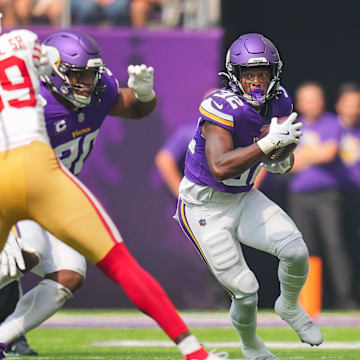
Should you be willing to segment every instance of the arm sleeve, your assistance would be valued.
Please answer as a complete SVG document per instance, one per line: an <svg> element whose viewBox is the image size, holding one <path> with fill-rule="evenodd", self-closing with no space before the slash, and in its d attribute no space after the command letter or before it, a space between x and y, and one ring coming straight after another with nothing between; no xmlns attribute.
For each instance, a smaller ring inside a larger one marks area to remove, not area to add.
<svg viewBox="0 0 360 360"><path fill-rule="evenodd" d="M101 81L106 85L105 96L108 100L109 104L113 105L118 98L119 94L118 90L119 88L119 83L117 79L111 71L107 68L105 68Z"/></svg>

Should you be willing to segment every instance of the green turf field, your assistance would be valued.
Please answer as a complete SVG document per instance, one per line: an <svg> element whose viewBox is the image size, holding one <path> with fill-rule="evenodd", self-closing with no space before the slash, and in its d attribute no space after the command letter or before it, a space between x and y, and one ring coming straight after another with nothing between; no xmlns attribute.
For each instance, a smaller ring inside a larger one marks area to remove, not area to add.
<svg viewBox="0 0 360 360"><path fill-rule="evenodd" d="M42 360L85 360L89 359L98 360L115 360L119 359L128 360L132 359L141 360L181 360L180 354L162 331L152 326L141 328L106 328L102 327L80 328L53 328L54 324L49 327L43 327L29 332L28 339L32 346L41 354L30 359ZM325 341L322 346L315 348L301 344L293 331L287 327L263 327L259 329L258 333L281 360L294 359L333 359L360 360L360 326L322 326ZM190 325L192 332L210 349L217 349L217 351L228 351L230 359L243 359L238 343L238 337L234 329L230 327L215 327L211 326L201 327ZM72 319L94 318L99 319L130 318L139 316L136 312L104 312L65 312L56 315L58 319ZM25 357L8 356L7 359L29 359ZM191 315L189 322L191 325L191 318L197 318L197 313ZM207 313L201 313L201 317L206 318ZM354 317L360 317L359 312ZM266 316L260 314L260 318Z"/></svg>

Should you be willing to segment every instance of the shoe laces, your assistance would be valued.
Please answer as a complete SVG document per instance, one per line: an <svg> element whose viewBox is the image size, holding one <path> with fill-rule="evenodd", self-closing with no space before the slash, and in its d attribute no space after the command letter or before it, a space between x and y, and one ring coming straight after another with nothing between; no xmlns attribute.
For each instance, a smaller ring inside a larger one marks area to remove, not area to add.
<svg viewBox="0 0 360 360"><path fill-rule="evenodd" d="M314 323L312 321L308 321L302 328L302 330L306 330L305 331L310 329L314 327Z"/></svg>

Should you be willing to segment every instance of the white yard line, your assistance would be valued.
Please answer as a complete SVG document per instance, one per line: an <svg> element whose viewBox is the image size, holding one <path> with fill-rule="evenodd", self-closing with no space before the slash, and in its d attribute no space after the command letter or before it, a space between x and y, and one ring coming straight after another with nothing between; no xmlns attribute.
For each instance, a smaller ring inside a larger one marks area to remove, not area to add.
<svg viewBox="0 0 360 360"><path fill-rule="evenodd" d="M92 346L101 347L173 347L174 345L171 341L153 341L131 340L123 340L121 341L115 340L113 341L92 342ZM360 342L325 342L319 347L313 347L313 349L360 349ZM298 342L266 342L266 345L270 348L293 349L308 348L309 350L310 346L309 345ZM204 342L204 346L211 348L239 348L241 343L237 342Z"/></svg>
<svg viewBox="0 0 360 360"><path fill-rule="evenodd" d="M43 323L40 327L70 327L109 328L113 327L124 328L155 328L157 325L154 320L140 313L128 313L124 312L120 313L103 313L95 312L94 314L88 313L72 313L60 312ZM214 313L208 312L188 313L184 312L182 315L186 323L191 327L206 327L211 326L219 328L232 328L232 326L228 313ZM360 312L353 313L344 313L324 314L315 320L319 326L360 326ZM288 325L273 313L258 313L258 327L283 327Z"/></svg>

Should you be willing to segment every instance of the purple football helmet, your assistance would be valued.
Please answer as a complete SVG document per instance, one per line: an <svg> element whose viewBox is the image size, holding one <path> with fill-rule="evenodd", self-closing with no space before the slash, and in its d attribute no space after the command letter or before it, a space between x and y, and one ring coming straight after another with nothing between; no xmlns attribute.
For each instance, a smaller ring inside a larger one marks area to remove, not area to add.
<svg viewBox="0 0 360 360"><path fill-rule="evenodd" d="M233 91L237 93L252 105L258 106L271 99L279 95L280 75L282 68L282 63L277 49L272 42L261 34L252 33L242 35L231 44L226 56L226 71L225 75L229 78L229 84ZM243 68L263 66L270 68L271 79L265 94L261 89L261 94L256 92L249 94L245 93L241 83L241 72Z"/></svg>
<svg viewBox="0 0 360 360"><path fill-rule="evenodd" d="M97 101L100 101L99 93L104 90L104 86L100 80L105 68L100 50L96 42L89 36L81 31L73 30L63 30L55 33L46 38L43 44L57 48L60 54L60 58L59 62L53 65L53 72L49 76L45 76L41 79L48 84L52 90L56 92L69 101L76 107L84 107L90 104L93 96L97 98Z"/></svg>

